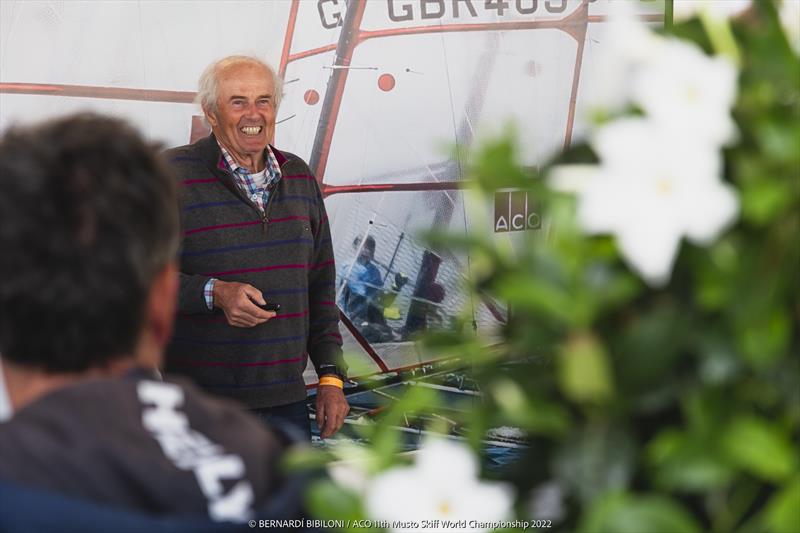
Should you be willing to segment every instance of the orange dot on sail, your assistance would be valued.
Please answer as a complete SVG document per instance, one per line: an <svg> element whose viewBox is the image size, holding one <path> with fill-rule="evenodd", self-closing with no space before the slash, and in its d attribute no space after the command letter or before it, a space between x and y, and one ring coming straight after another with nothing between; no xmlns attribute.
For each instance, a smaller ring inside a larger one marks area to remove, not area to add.
<svg viewBox="0 0 800 533"><path fill-rule="evenodd" d="M382 90L386 92L390 91L394 88L396 83L394 77L390 74L382 74L378 80L378 87Z"/></svg>
<svg viewBox="0 0 800 533"><path fill-rule="evenodd" d="M313 89L308 89L304 94L304 101L309 105L315 105L319 100L319 93Z"/></svg>

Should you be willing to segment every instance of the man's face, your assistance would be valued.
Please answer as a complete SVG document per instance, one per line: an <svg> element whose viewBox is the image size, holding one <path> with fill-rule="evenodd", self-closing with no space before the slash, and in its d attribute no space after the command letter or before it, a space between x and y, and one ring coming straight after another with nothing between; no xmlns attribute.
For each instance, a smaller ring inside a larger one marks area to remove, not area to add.
<svg viewBox="0 0 800 533"><path fill-rule="evenodd" d="M273 139L275 124L275 95L274 85L267 71L255 64L243 63L230 66L219 73L219 90L216 113L206 109L206 116L216 137L232 154L239 164L254 157L260 157L268 143Z"/></svg>

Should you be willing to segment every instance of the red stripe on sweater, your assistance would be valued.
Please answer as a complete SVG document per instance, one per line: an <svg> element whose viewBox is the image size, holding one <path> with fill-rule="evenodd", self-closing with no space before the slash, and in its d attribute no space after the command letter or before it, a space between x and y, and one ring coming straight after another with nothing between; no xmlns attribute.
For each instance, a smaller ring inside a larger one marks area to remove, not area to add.
<svg viewBox="0 0 800 533"><path fill-rule="evenodd" d="M310 218L305 216L289 216L289 217L270 219L269 222L272 223L282 222L294 220L299 220L310 221Z"/></svg>
<svg viewBox="0 0 800 533"><path fill-rule="evenodd" d="M325 266L334 264L334 260L330 260L319 263L315 265L310 265L309 268L314 269L325 267Z"/></svg>
<svg viewBox="0 0 800 533"><path fill-rule="evenodd" d="M241 227L249 226L258 224L262 221L258 220L245 222L226 224L204 227L191 229L184 232L184 236L185 235L202 232L228 228Z"/></svg>

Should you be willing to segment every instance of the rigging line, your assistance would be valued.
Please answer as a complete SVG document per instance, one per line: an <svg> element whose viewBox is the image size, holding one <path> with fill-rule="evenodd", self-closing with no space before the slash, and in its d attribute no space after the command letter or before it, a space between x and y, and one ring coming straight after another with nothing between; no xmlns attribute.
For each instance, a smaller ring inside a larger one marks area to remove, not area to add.
<svg viewBox="0 0 800 533"><path fill-rule="evenodd" d="M456 159L458 166L458 178L463 180L463 170L461 158L461 147L459 141L458 129L456 124L455 111L453 100L453 94L447 50L444 39L444 33L440 33L440 37L442 48L448 85L448 91L450 102L454 136L456 143ZM473 329L477 333L477 324L474 298L472 292L468 291ZM466 235L468 233L466 209L465 202L461 201L464 224L464 229ZM469 251L466 255L468 277L471 277L471 265ZM450 197L448 192L446 194L455 207L455 201ZM439 25L442 25L440 21Z"/></svg>
<svg viewBox="0 0 800 533"><path fill-rule="evenodd" d="M335 65L329 66L325 65L321 67L324 69L337 70L378 70L378 67L357 67L353 66Z"/></svg>
<svg viewBox="0 0 800 533"><path fill-rule="evenodd" d="M450 100L451 114L454 137L456 145L456 160L458 167L458 178L463 180L463 170L461 158L461 149L456 122L456 115L454 105L452 85L448 58L444 38L444 33L439 33L440 37L444 59L446 76L447 76L449 102ZM453 204L455 207L455 201L450 196L446 191L446 194ZM442 24L440 21L439 25L441 28Z"/></svg>

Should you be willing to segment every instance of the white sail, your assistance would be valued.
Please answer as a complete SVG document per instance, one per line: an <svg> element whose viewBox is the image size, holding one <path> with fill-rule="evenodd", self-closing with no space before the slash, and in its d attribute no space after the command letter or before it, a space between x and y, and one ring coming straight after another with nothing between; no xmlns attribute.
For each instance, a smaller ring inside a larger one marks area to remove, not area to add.
<svg viewBox="0 0 800 533"><path fill-rule="evenodd" d="M515 231L495 233L493 221L475 218L461 186L466 176L465 162L454 156L453 147L468 148L514 123L519 134L522 164L535 166L580 136L586 129L581 110L596 103L597 88L606 74L597 58L607 39L608 0L349 0L310 0L198 2L164 1L128 2L3 0L0 4L0 128L88 108L128 118L151 138L175 147L203 133L199 109L192 102L199 72L212 60L234 53L251 53L277 66L285 80L285 96L279 111L275 145L309 160L325 192L341 279L339 297L346 297L346 281L368 236L375 240L374 260L382 277L379 286L370 287L371 316L353 316L344 341L359 374L420 365L431 358L409 340L420 329L444 327L465 308L480 332L488 338L506 314L501 302L473 301L460 286L471 270L469 258L427 248L416 233L433 228L486 233L517 246ZM640 4L640 15L656 23L660 18L658 2ZM397 292L391 289L400 274L409 280Z"/></svg>

